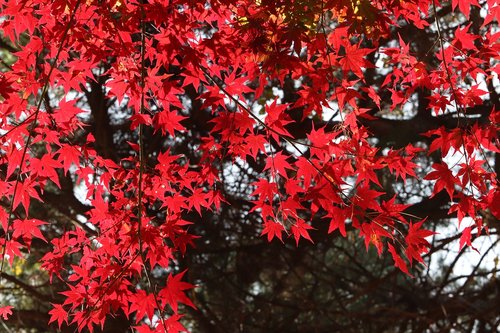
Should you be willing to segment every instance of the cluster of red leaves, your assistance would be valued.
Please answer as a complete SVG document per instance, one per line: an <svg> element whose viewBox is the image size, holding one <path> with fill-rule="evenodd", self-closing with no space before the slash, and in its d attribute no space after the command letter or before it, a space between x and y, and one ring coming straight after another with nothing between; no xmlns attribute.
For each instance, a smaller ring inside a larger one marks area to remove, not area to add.
<svg viewBox="0 0 500 333"><path fill-rule="evenodd" d="M483 37L470 32L470 25L456 29L452 41L439 36L438 65L434 67L412 55L408 44L400 38L399 47L379 48L380 40L390 35L390 26L404 23L421 28L437 23L427 20L440 5L439 0L380 1L247 1L163 1L1 0L3 36L16 46L16 62L0 78L1 173L0 184L3 205L0 209L0 221L5 236L1 244L3 261L22 256L34 237L45 240L40 228L47 223L30 217L30 202L40 199L47 186L60 187L59 176L68 172L86 189L86 198L92 206L85 223L94 234L77 227L50 241L53 249L41 259L51 278L68 276L64 303L54 305L50 322L77 324L79 330L103 324L107 316L120 311L135 319L137 332L178 332L186 329L180 324L179 303L194 307L184 292L194 286L181 281L184 274L170 274L163 287L146 291L136 287L155 267L170 271L176 255L183 254L196 237L188 232L185 212L218 210L224 199L218 191L219 175L214 166L223 158L247 160L264 157L267 162L259 180L253 182L253 210L262 216L264 236L283 240L283 233L311 241L309 219L316 215L329 224L329 233L338 230L343 237L351 229L381 253L387 247L397 267L409 275L408 264L421 261L429 246L423 222L404 213L408 205L384 198L377 170L388 169L404 182L417 177L416 156L423 153L460 154L460 162L455 168L442 161L424 178L434 182L433 195L445 189L460 220L468 216L476 222L464 232L460 243L471 245L471 228L483 229L479 212L487 210L500 218L498 180L483 156L486 150L499 153L497 133L500 114L493 109L489 123L468 128L440 129L425 134L434 141L428 150L410 145L399 150L381 151L368 141L370 134L359 120L369 117L367 109L358 107L360 100L367 100L380 109L381 91L391 92L393 109L403 106L417 89L431 90L428 109L437 115L454 109L459 117L465 117L468 109L481 104L487 92L465 83L483 78L487 86L499 71L499 35L487 26L498 19L500 6L496 0L488 0ZM202 92L202 103L213 115L213 127L199 148L203 157L197 168L190 168L184 156L177 156L169 150L145 157L155 161L144 166L142 141L130 144L135 154L118 164L97 154L91 134L84 143L73 143L74 133L84 127L82 111L70 97L83 95L99 69L106 74L107 96L115 96L119 102L126 100L131 111L130 128L140 134L148 127L171 139L184 130L182 96L189 85ZM266 103L265 118L255 113L247 98L260 99L268 82L284 82L286 76L303 81L294 104ZM341 120L334 130L314 126L302 138L294 137L288 127L322 117L322 110L336 104ZM375 66L366 57L374 52L385 53L390 71L383 85L377 89L365 83L364 71ZM469 17L470 5L477 6L477 2L453 1L453 6ZM48 91L57 87L64 96L48 100ZM163 212L163 218L148 215L147 207L155 207ZM303 108L300 119L292 118L290 109ZM68 256L78 258L79 265L65 266ZM164 74L171 65L179 69L179 75ZM5 317L11 313L10 306L0 309L0 314ZM26 42L19 42L22 34L29 37ZM336 24L327 24L327 16Z"/></svg>

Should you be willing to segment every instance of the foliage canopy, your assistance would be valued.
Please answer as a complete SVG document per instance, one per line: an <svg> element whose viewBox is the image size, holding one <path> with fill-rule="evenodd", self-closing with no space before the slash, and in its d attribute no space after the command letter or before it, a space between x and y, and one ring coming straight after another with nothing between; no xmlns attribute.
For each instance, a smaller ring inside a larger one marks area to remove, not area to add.
<svg viewBox="0 0 500 333"><path fill-rule="evenodd" d="M370 306L365 294L380 290L376 299L385 305L384 283L392 279L404 282L403 273L419 281L423 294L437 296L455 318L430 317L419 322L410 310L399 330L447 327L458 324L477 329L495 327L499 319L489 307L474 316L439 297L454 284L453 263L436 278L442 283L429 284L431 254L444 250L454 239L459 256L486 236L492 244L485 254L496 249L500 214L499 167L499 1L395 0L285 0L281 1L73 0L1 0L0 155L2 286L11 285L40 302L40 318L27 319L22 297L1 296L0 316L11 326L15 317L29 327L44 330L42 321L62 330L176 332L188 330L255 331L271 327L276 331L355 329L357 323L344 315ZM471 303L478 297L486 303L499 291L495 267L485 273L479 263L456 293ZM345 318L327 311L334 299ZM437 237L452 226L459 232L449 237ZM466 285L477 276L485 277L472 290ZM381 308L366 317L395 314ZM344 290L330 289L332 275ZM373 320L371 330L389 329ZM227 299L211 292L229 290ZM242 310L236 299L253 304ZM287 327L287 318L294 318L295 329ZM226 318L232 311L241 317Z"/></svg>

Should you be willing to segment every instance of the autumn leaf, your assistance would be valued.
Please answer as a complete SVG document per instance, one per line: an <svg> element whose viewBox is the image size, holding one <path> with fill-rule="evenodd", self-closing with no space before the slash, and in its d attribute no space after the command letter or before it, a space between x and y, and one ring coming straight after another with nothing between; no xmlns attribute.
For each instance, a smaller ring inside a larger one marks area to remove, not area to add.
<svg viewBox="0 0 500 333"><path fill-rule="evenodd" d="M480 6L477 0L452 0L452 7L454 11L457 7L458 7L461 12L468 18L469 18L470 12L470 6L473 5L479 7L481 7Z"/></svg>
<svg viewBox="0 0 500 333"><path fill-rule="evenodd" d="M138 290L131 298L131 303L129 313L136 312L136 322L140 322L145 315L152 321L155 311L156 307L155 296L152 294L148 294L143 290Z"/></svg>
<svg viewBox="0 0 500 333"><path fill-rule="evenodd" d="M298 246L299 241L301 237L302 237L308 240L312 243L313 243L308 231L314 229L313 227L301 219L297 219L296 223L290 227L291 231L294 237L296 242L296 246Z"/></svg>
<svg viewBox="0 0 500 333"><path fill-rule="evenodd" d="M262 201L268 200L272 202L273 199L276 193L277 188L277 184L274 182L270 182L267 180L263 179L259 179L258 181L254 183L255 187L255 189L251 194L251 196L258 196L260 201L264 202Z"/></svg>
<svg viewBox="0 0 500 333"><path fill-rule="evenodd" d="M276 173L288 179L286 169L291 170L294 168L287 162L288 157L286 156L280 151L280 152L273 153L269 155L268 156L264 170L270 170L274 176Z"/></svg>
<svg viewBox="0 0 500 333"><path fill-rule="evenodd" d="M153 119L153 125L156 130L160 130L164 136L168 132L171 136L175 136L175 131L184 131L184 126L179 122L187 117L180 116L176 111L163 110L156 114ZM144 120L145 122L148 120Z"/></svg>
<svg viewBox="0 0 500 333"><path fill-rule="evenodd" d="M393 258L395 265L395 267L399 268L401 271L410 276L413 277L409 272L406 264L404 261L397 252L393 245L389 243L388 244L388 250L391 254Z"/></svg>
<svg viewBox="0 0 500 333"><path fill-rule="evenodd" d="M21 220L17 219L13 221L13 232L12 237L17 238L22 237L24 241L30 243L32 238L35 237L44 241L47 242L47 241L42 234L39 228L40 226L49 224L45 222L37 219L25 219Z"/></svg>
<svg viewBox="0 0 500 333"><path fill-rule="evenodd" d="M436 180L433 191L431 197L435 195L441 191L441 190L445 189L451 199L453 198L453 194L455 190L455 186L460 183L458 179L453 175L451 171L445 163L435 163L431 166L435 171L430 172L424 179L429 180Z"/></svg>
<svg viewBox="0 0 500 333"><path fill-rule="evenodd" d="M459 249L462 250L465 245L469 246L470 247L477 252L479 252L476 248L472 246L472 239L471 241L472 236L471 232L474 227L472 226L471 226L464 228L460 237L459 244Z"/></svg>
<svg viewBox="0 0 500 333"><path fill-rule="evenodd" d="M425 220L415 223L410 223L409 229L407 235L405 236L405 240L408 246L406 250L406 254L408 259L411 265L414 259L423 264L423 260L421 256L422 253L426 253L429 248L430 248L430 244L425 238L433 235L435 232L429 230L421 229L422 226Z"/></svg>
<svg viewBox="0 0 500 333"><path fill-rule="evenodd" d="M2 306L4 307L0 307L0 315L3 319L4 320L8 320L9 316L12 315L12 311L13 307L11 306Z"/></svg>
<svg viewBox="0 0 500 333"><path fill-rule="evenodd" d="M284 230L283 224L271 221L267 221L265 222L264 223L264 229L263 229L261 234L263 235L267 235L267 238L269 242L275 237L276 237L282 242L283 242L282 237L282 233Z"/></svg>
<svg viewBox="0 0 500 333"><path fill-rule="evenodd" d="M61 163L65 172L67 173L72 165L76 166L79 165L81 154L81 153L78 149L78 148L71 145L64 145L58 150L59 155L57 161Z"/></svg>
<svg viewBox="0 0 500 333"><path fill-rule="evenodd" d="M48 312L50 315L50 319L48 323L49 324L53 322L57 321L58 327L61 328L63 322L67 324L68 322L68 314L61 304L52 304L53 308Z"/></svg>
<svg viewBox="0 0 500 333"><path fill-rule="evenodd" d="M361 48L360 49L361 43L356 44L344 43L345 52L345 56L340 59L340 63L344 72L350 71L363 80L363 75L362 68L369 68L373 66L364 57L375 50L371 49Z"/></svg>
<svg viewBox="0 0 500 333"><path fill-rule="evenodd" d="M132 129L130 130L134 130L142 124L143 125L150 125L152 124L152 120L150 115L146 114L135 114L130 118L131 122L130 128ZM170 133L169 129L167 127L167 131Z"/></svg>
<svg viewBox="0 0 500 333"><path fill-rule="evenodd" d="M188 297L186 296L185 291L192 289L194 286L186 282L181 281L181 280L186 272L185 270L177 275L169 274L167 279L166 286L158 294L159 298L163 305L169 305L176 314L178 311L178 303L184 304L196 309L196 307Z"/></svg>

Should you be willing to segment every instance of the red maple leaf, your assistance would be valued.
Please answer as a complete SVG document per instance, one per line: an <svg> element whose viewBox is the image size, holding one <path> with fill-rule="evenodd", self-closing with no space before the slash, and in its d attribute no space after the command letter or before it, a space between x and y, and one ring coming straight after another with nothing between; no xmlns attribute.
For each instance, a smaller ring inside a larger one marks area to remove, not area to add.
<svg viewBox="0 0 500 333"><path fill-rule="evenodd" d="M178 314L175 314L171 316L165 321L165 326L167 327L168 333L188 332L187 331L187 330L180 322L180 318L181 320L182 316Z"/></svg>
<svg viewBox="0 0 500 333"><path fill-rule="evenodd" d="M278 188L276 183L274 182L269 182L268 180L264 179L260 179L252 185L256 186L255 187L255 189L251 194L251 196L259 196L259 201L263 202L266 200L272 201L276 193Z"/></svg>
<svg viewBox="0 0 500 333"><path fill-rule="evenodd" d="M406 264L402 258L401 258L392 244L388 243L388 250L391 254L393 258L395 265L395 267L399 268L402 271L406 274L410 276L412 276L409 272Z"/></svg>
<svg viewBox="0 0 500 333"><path fill-rule="evenodd" d="M328 231L328 233L332 233L334 231L338 229L340 233L344 238L348 234L346 233L345 224L346 219L351 217L352 213L351 209L347 208L343 208L335 206L327 208L328 214L324 217L330 220Z"/></svg>
<svg viewBox="0 0 500 333"><path fill-rule="evenodd" d="M462 250L462 248L466 245L470 247L477 252L479 252L476 248L472 246L472 241L471 239L472 235L471 233L474 226L470 226L463 229L459 242L459 249Z"/></svg>
<svg viewBox="0 0 500 333"><path fill-rule="evenodd" d="M131 122L130 129L133 130L134 130L142 124L143 125L151 125L152 123L152 119L150 115L146 114L136 114L130 117Z"/></svg>
<svg viewBox="0 0 500 333"><path fill-rule="evenodd" d="M259 152L261 152L265 151L265 146L264 146L267 141L266 140L262 135L251 135L245 138L245 139L247 155L251 156L252 158L256 159Z"/></svg>
<svg viewBox="0 0 500 333"><path fill-rule="evenodd" d="M179 122L187 118L179 115L176 111L164 110L156 114L153 119L153 123L155 130L160 130L163 135L164 135L168 132L171 136L175 136L175 131L182 131L186 128Z"/></svg>
<svg viewBox="0 0 500 333"><path fill-rule="evenodd" d="M460 180L452 174L451 170L448 167L446 163L442 162L443 163L435 163L431 166L435 171L429 173L424 179L429 180L436 180L433 191L431 197L432 197L444 189L446 190L451 200L453 197L453 193L455 190L455 185L460 184Z"/></svg>
<svg viewBox="0 0 500 333"><path fill-rule="evenodd" d="M25 243L30 244L33 237L35 237L47 242L47 241L42 234L38 226L49 224L45 222L37 219L26 219L20 220L18 219L13 221L13 237L15 238L22 237Z"/></svg>
<svg viewBox="0 0 500 333"><path fill-rule="evenodd" d="M22 205L25 210L27 216L28 214L29 204L31 199L34 198L40 201L43 201L39 196L37 191L35 188L39 183L30 178L23 181L19 181L17 185L17 190L16 187L16 181L12 182L11 181L12 191L16 190L15 195L13 201L13 209L17 208L19 204L23 204Z"/></svg>
<svg viewBox="0 0 500 333"><path fill-rule="evenodd" d="M452 0L452 7L454 11L458 6L459 9L466 17L468 20L470 13L470 6L473 5L480 8L480 6L477 0Z"/></svg>
<svg viewBox="0 0 500 333"><path fill-rule="evenodd" d="M468 31L468 30L472 24L472 23L462 29L458 28L455 31L455 37L454 44L460 49L465 50L469 50L476 49L476 46L474 45L474 41L480 37L466 32ZM467 2L471 3L471 0Z"/></svg>
<svg viewBox="0 0 500 333"><path fill-rule="evenodd" d="M79 165L81 154L81 153L77 147L67 144L69 145L63 145L58 151L59 155L57 161L58 159L58 162L62 163L64 171L67 173L71 166L74 165L76 166Z"/></svg>
<svg viewBox="0 0 500 333"><path fill-rule="evenodd" d="M282 176L286 178L288 178L287 176L286 169L292 170L293 168L287 161L288 157L286 156L280 151L269 155L268 156L264 170L270 170L273 174L277 173Z"/></svg>
<svg viewBox="0 0 500 333"><path fill-rule="evenodd" d="M12 313L13 306L2 306L4 307L0 307L0 315L3 319L4 320L8 320L8 317L13 314Z"/></svg>
<svg viewBox="0 0 500 333"><path fill-rule="evenodd" d="M197 188L192 191L192 193L188 198L188 207L191 208L195 208L195 209L201 217L201 207L203 207L208 208L209 206L207 199L207 195L204 191L204 190L200 188Z"/></svg>
<svg viewBox="0 0 500 333"><path fill-rule="evenodd" d="M178 303L182 303L196 309L196 307L186 295L184 291L194 288L194 285L186 282L181 281L186 271L185 269L184 271L176 275L171 274L168 276L166 286L159 292L158 296L164 306L168 304L176 314L178 311Z"/></svg>
<svg viewBox="0 0 500 333"><path fill-rule="evenodd" d="M149 325L145 324L141 324L143 325L137 326L132 327L138 332L136 333L156 333L157 331L156 329L152 329Z"/></svg>
<svg viewBox="0 0 500 333"><path fill-rule="evenodd" d="M275 237L276 237L282 242L283 242L282 237L282 232L285 230L282 224L268 220L268 221L264 222L264 228L262 231L261 235L266 235L267 233L267 238L269 242Z"/></svg>
<svg viewBox="0 0 500 333"><path fill-rule="evenodd" d="M275 99L270 105L266 105L265 109L267 113L267 118L266 116L265 122L271 130L269 134L274 139L279 142L280 138L278 137L281 135L287 137L291 137L291 135L285 127L288 124L292 122L292 121L286 111L289 105L285 104L278 104Z"/></svg>
<svg viewBox="0 0 500 333"><path fill-rule="evenodd" d="M137 290L135 294L130 299L131 303L129 311L129 314L135 312L136 312L136 322L140 322L146 314L150 320L152 320L156 307L155 296L152 294L148 294L143 290Z"/></svg>
<svg viewBox="0 0 500 333"><path fill-rule="evenodd" d="M301 237L302 237L308 240L313 243L313 242L309 234L308 230L314 229L313 227L301 219L297 219L296 224L292 225L290 229L295 239L297 247Z"/></svg>
<svg viewBox="0 0 500 333"><path fill-rule="evenodd" d="M365 68L374 67L365 58L366 55L374 51L374 49L360 48L361 42L357 44L344 43L345 51L345 56L340 59L340 63L344 72L350 71L363 80L364 76L362 71L362 67Z"/></svg>
<svg viewBox="0 0 500 333"><path fill-rule="evenodd" d="M55 321L57 321L59 329L60 328L61 328L63 322L67 324L68 322L68 315L67 311L63 308L62 304L52 304L53 308L53 309L49 311L50 317L49 324Z"/></svg>
<svg viewBox="0 0 500 333"><path fill-rule="evenodd" d="M422 253L426 253L430 246L429 242L424 238L431 236L436 233L429 230L421 229L421 227L425 220L423 220L417 223L411 223L407 234L405 238L406 242L408 246L406 250L406 255L411 265L413 260L414 259L422 263L424 262L421 256Z"/></svg>

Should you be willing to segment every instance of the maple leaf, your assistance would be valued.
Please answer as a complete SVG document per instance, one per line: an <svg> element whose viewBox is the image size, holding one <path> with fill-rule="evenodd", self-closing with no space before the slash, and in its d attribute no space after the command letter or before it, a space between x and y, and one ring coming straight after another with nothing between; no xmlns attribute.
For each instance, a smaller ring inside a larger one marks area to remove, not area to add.
<svg viewBox="0 0 500 333"><path fill-rule="evenodd" d="M470 6L472 5L476 6L480 8L480 6L477 0L452 0L452 7L454 11L458 6L459 9L466 17L468 20L470 13Z"/></svg>
<svg viewBox="0 0 500 333"><path fill-rule="evenodd" d="M392 244L388 243L388 250L391 254L393 258L395 265L395 267L399 268L402 271L406 274L413 277L409 272L406 264L402 258L401 258Z"/></svg>
<svg viewBox="0 0 500 333"><path fill-rule="evenodd" d="M472 248L477 251L478 250L473 247L472 247L471 238L472 225L468 227L466 227L462 232L459 242L459 249L462 250L462 248L466 245L471 247Z"/></svg>
<svg viewBox="0 0 500 333"><path fill-rule="evenodd" d="M178 309L178 303L182 303L196 309L196 307L191 301L185 294L184 291L194 288L194 285L186 282L181 281L181 280L186 272L186 269L180 273L176 275L171 274L168 276L166 286L160 291L158 295L163 305L168 304L177 315Z"/></svg>
<svg viewBox="0 0 500 333"><path fill-rule="evenodd" d="M51 303L53 307L53 309L48 312L50 315L50 319L48 323L49 324L53 322L57 321L58 327L61 328L63 322L67 324L68 322L68 314L66 310L64 309L62 304L55 304Z"/></svg>
<svg viewBox="0 0 500 333"><path fill-rule="evenodd" d="M495 191L492 191L488 194L487 199L488 203L488 207L493 215L494 216L498 219L500 219L500 190L496 189Z"/></svg>
<svg viewBox="0 0 500 333"><path fill-rule="evenodd" d="M463 144L464 133L459 129L455 129L451 131L446 130L444 127L437 128L439 129L429 131L423 134L430 137L434 135L439 136L433 140L429 149L429 152L432 152L438 149L441 149L443 156L447 155L449 151L452 147L457 151L459 151Z"/></svg>
<svg viewBox="0 0 500 333"><path fill-rule="evenodd" d="M451 171L445 163L435 163L431 166L435 170L423 178L429 180L436 180L433 191L431 198L445 188L451 200L453 197L453 193L455 190L455 185L459 183L459 179L453 175Z"/></svg>
<svg viewBox="0 0 500 333"><path fill-rule="evenodd" d="M26 219L20 220L18 219L13 221L13 238L17 238L21 236L28 245L31 243L32 237L35 237L47 242L47 241L42 234L39 228L39 226L48 224L46 222L36 219Z"/></svg>
<svg viewBox="0 0 500 333"><path fill-rule="evenodd" d="M411 176L416 177L415 168L416 170L417 166L412 160L414 156L414 153L409 153L408 156L401 156L401 151L396 151L390 150L387 154L386 160L387 162L387 166L390 170L396 174L396 177L401 177L405 183L407 175ZM406 148L411 149L412 148Z"/></svg>
<svg viewBox="0 0 500 333"><path fill-rule="evenodd" d="M10 240L12 241L7 241L5 245L4 246L3 244L4 248L0 247L0 251L4 250L5 255L8 256L8 260L11 266L12 266L13 262L16 257L22 257L23 255L21 251L22 245L18 242L14 240ZM4 255L2 254L4 253L0 252L0 255Z"/></svg>
<svg viewBox="0 0 500 333"><path fill-rule="evenodd" d="M471 50L476 49L476 46L474 45L474 41L480 37L466 32L468 31L468 30L472 24L471 22L470 24L463 28L464 29L457 28L457 30L455 30L455 37L454 44L460 49L467 50Z"/></svg>
<svg viewBox="0 0 500 333"><path fill-rule="evenodd" d="M270 170L273 174L277 173L282 176L286 178L288 178L287 176L286 169L292 170L294 168L287 162L288 156L283 155L281 151L279 151L268 156L264 170Z"/></svg>
<svg viewBox="0 0 500 333"><path fill-rule="evenodd" d="M366 249L368 250L369 245L372 244L376 247L379 256L381 255L383 248L382 237L387 237L392 238L391 234L390 234L381 226L375 223L365 223L361 225L360 235L364 237L365 245Z"/></svg>
<svg viewBox="0 0 500 333"><path fill-rule="evenodd" d="M146 314L150 320L152 320L156 307L155 296L152 294L148 294L143 290L137 290L135 294L131 298L131 303L129 313L137 312L136 315L136 322L140 322Z"/></svg>
<svg viewBox="0 0 500 333"><path fill-rule="evenodd" d="M33 173L39 175L37 176L46 177L51 180L60 188L59 177L55 169L62 167L62 165L49 154L44 154L41 159L32 158L30 161L30 166L32 169Z"/></svg>
<svg viewBox="0 0 500 333"><path fill-rule="evenodd" d="M182 317L182 315L174 314L162 322L156 325L156 328L152 328L148 325L144 324L140 326L135 326L134 329L139 333L172 333L187 332L187 330L179 321ZM166 332L164 330L163 326L165 324Z"/></svg>
<svg viewBox="0 0 500 333"><path fill-rule="evenodd" d="M365 91L378 108L380 111L381 107L381 103L380 105L381 99L380 97L372 86L369 87L363 87L362 90Z"/></svg>
<svg viewBox="0 0 500 333"><path fill-rule="evenodd" d="M150 125L152 124L152 120L150 115L146 114L136 114L130 117L131 124L129 129L134 130L142 124L145 125Z"/></svg>
<svg viewBox="0 0 500 333"><path fill-rule="evenodd" d="M176 196L166 196L161 207L163 208L167 207L172 213L177 214L175 213L180 213L183 209L188 207L188 205L185 198L179 195L174 195ZM195 203L193 201L191 207L193 207Z"/></svg>
<svg viewBox="0 0 500 333"><path fill-rule="evenodd" d="M237 71L234 71L224 80L225 84L225 89L229 94L231 96L238 96L242 99L244 100L245 98L243 94L243 93L247 93L252 91L252 89L245 84L249 82L248 77L243 76L237 77L236 72Z"/></svg>
<svg viewBox="0 0 500 333"><path fill-rule="evenodd" d="M188 199L188 206L189 208L193 208L193 206L200 216L202 216L201 211L201 207L209 207L209 205L207 201L207 195L204 191L204 190L200 188L195 188L192 192Z"/></svg>
<svg viewBox="0 0 500 333"><path fill-rule="evenodd" d="M67 173L72 165L76 165L75 166L79 165L81 154L77 147L70 145L63 145L58 151L58 156L57 161L61 163L62 163L63 168L65 173Z"/></svg>
<svg viewBox="0 0 500 333"><path fill-rule="evenodd" d="M303 180L304 187L307 188L311 185L311 181L318 175L318 171L314 167L307 159L301 156L300 156L296 162L295 161L295 165L297 168L297 178Z"/></svg>
<svg viewBox="0 0 500 333"><path fill-rule="evenodd" d="M328 229L328 233L332 233L334 231L338 229L342 236L346 238L347 232L346 234L345 223L346 219L350 217L352 213L349 208L343 208L335 206L332 206L327 209L328 214L324 217L330 219L329 227Z"/></svg>
<svg viewBox="0 0 500 333"><path fill-rule="evenodd" d="M306 223L302 219L298 219L294 225L292 225L290 229L294 237L296 242L296 246L298 246L299 241L301 237L302 237L308 240L312 243L314 243L313 242L309 234L308 230L314 229L312 226Z"/></svg>
<svg viewBox="0 0 500 333"><path fill-rule="evenodd" d="M385 201L381 204L380 208L388 217L396 219L398 222L402 222L405 223L406 221L402 214L404 210L411 206L410 205L404 204L396 204L396 195L394 195L389 201Z"/></svg>
<svg viewBox="0 0 500 333"><path fill-rule="evenodd" d="M411 265L414 258L415 259L423 264L423 260L420 254L427 252L430 246L429 242L425 238L433 235L435 232L423 229L420 228L425 221L425 219L417 223L410 223L409 229L405 239L408 246L406 250L406 255Z"/></svg>
<svg viewBox="0 0 500 333"><path fill-rule="evenodd" d="M282 242L283 242L282 237L282 233L284 230L283 224L275 222L268 220L264 222L264 228L262 231L261 235L266 235L267 233L267 238L269 242L275 237L276 237Z"/></svg>
<svg viewBox="0 0 500 333"><path fill-rule="evenodd" d="M364 78L362 70L362 67L366 68L373 67L364 57L375 50L373 49L360 48L361 42L353 45L349 43L344 43L345 51L345 56L340 59L340 63L344 72L351 71L357 76L362 79Z"/></svg>
<svg viewBox="0 0 500 333"><path fill-rule="evenodd" d="M265 139L262 135L251 135L245 138L245 139L247 155L251 156L252 158L256 159L259 152L261 152L265 151L265 146L264 146L267 141Z"/></svg>
<svg viewBox="0 0 500 333"><path fill-rule="evenodd" d="M179 320L183 317L182 316L178 314L173 314L175 315L170 316L165 322L168 332L169 333L187 332L187 329L181 324Z"/></svg>
<svg viewBox="0 0 500 333"><path fill-rule="evenodd" d="M75 312L71 324L76 323L78 331L80 332L85 328L91 333L93 333L94 329L94 324L103 324L104 317L98 318L100 317L96 316L96 312L98 312L103 309L99 309L96 311L92 311L90 314L86 311L79 311Z"/></svg>
<svg viewBox="0 0 500 333"><path fill-rule="evenodd" d="M8 317L13 314L12 313L13 306L2 306L4 307L0 307L0 315L3 319L4 320L8 320Z"/></svg>
<svg viewBox="0 0 500 333"><path fill-rule="evenodd" d="M357 196L351 201L360 207L364 209L368 209L379 210L380 205L375 199L383 193L370 189L364 182L363 185L359 186L357 190Z"/></svg>
<svg viewBox="0 0 500 333"><path fill-rule="evenodd" d="M406 204L445 191L452 201L448 216L457 215L459 228L466 216L475 221L461 233L460 249L472 242L490 222L490 216L499 217L498 175L483 155L499 154L498 125L500 114L493 106L496 80L499 73L498 52L500 5L498 0L451 0L451 4L435 3L442 9L435 14L430 1L289 1L193 1L170 8L166 1L143 2L145 13L122 1L77 1L75 7L64 2L2 1L2 61L0 75L0 190L4 204L0 209L0 221L4 234L3 255L11 264L28 251L34 237L43 240L47 226L33 215L51 222L52 245L38 248L43 268L63 281L62 304L54 304L49 317L50 324L76 323L76 330L92 331L94 324L103 326L106 318L121 313L136 320L136 332L183 332L179 303L195 307L185 293L194 286L180 280L185 272L169 276L161 292L140 290L143 269L169 271L197 237L186 218L198 221L212 218L217 209L224 226L228 217L246 225L235 228L250 233L225 237L230 242L252 236L246 222L261 219L268 241L293 234L297 247L301 237L311 241L312 225L298 216L327 220L329 234L338 230L351 243L362 237L367 247L372 243L381 254L387 242L395 267L409 275L407 263L421 262L430 245L425 238L433 233L422 229L422 222L407 222ZM418 171L435 162L423 185L433 185L432 195L413 185ZM438 16L447 40L434 40L430 14ZM416 124L404 135L389 133L401 129L396 124ZM63 226L63 215L82 227ZM30 201L47 197L47 209ZM445 155L462 154L453 166ZM7 319L12 307L0 308L0 316ZM220 246L207 237L204 247ZM420 129L427 131L425 143L418 137ZM465 15L449 14L446 5ZM237 165L241 171L223 178ZM168 304L174 315L162 314ZM372 53L377 69L368 59ZM438 42L447 42L441 51Z"/></svg>
<svg viewBox="0 0 500 333"><path fill-rule="evenodd" d="M310 116L314 111L318 117L322 117L323 105L328 105L327 101L326 101L324 96L315 89L311 87L306 86L297 92L301 97L294 103L294 107L303 107L302 121L303 120Z"/></svg>
<svg viewBox="0 0 500 333"><path fill-rule="evenodd" d="M357 107L356 98L362 98L361 94L356 90L351 87L361 80L360 79L349 81L343 78L341 86L335 88L335 96L339 105L340 109L343 110L346 104L347 104L353 107Z"/></svg>
<svg viewBox="0 0 500 333"><path fill-rule="evenodd" d="M211 120L210 122L215 124L211 131L216 132L220 132L222 136L228 140L237 132L238 134L243 135L247 132L251 132L256 122L246 114L248 113L238 112L225 112L220 114L217 118Z"/></svg>
<svg viewBox="0 0 500 333"><path fill-rule="evenodd" d="M275 99L270 105L266 105L265 109L268 116L265 118L265 122L269 127L271 129L270 134L272 138L279 142L279 135L282 135L286 137L290 137L292 136L285 127L288 124L292 122L289 116L285 111L287 110L288 106L287 104L278 104Z"/></svg>
<svg viewBox="0 0 500 333"><path fill-rule="evenodd" d="M184 231L178 233L174 240L173 239L176 248L180 251L183 256L186 252L187 246L188 245L195 247L194 243L193 241L198 238L200 238L200 236L196 236L191 234L184 230Z"/></svg>
<svg viewBox="0 0 500 333"><path fill-rule="evenodd" d="M9 156L9 163L7 164L7 168L6 177L9 178L14 172L18 167L19 167L23 168L26 163L25 161L21 166L21 162L23 155L23 150L21 149L13 148L10 153Z"/></svg>
<svg viewBox="0 0 500 333"><path fill-rule="evenodd" d="M175 131L181 131L181 132L185 129L183 125L179 122L187 118L179 115L176 111L164 110L156 114L153 119L153 123L155 130L161 130L162 134L164 135L168 132L171 136L175 136Z"/></svg>
<svg viewBox="0 0 500 333"><path fill-rule="evenodd" d="M6 210L2 207L0 207L0 226L4 229L2 230L7 230L8 226L9 219L9 215Z"/></svg>
<svg viewBox="0 0 500 333"><path fill-rule="evenodd" d="M284 187L287 193L295 195L296 194L298 194L304 192L304 190L303 188L298 181L292 178L293 179L287 179L285 183Z"/></svg>
<svg viewBox="0 0 500 333"><path fill-rule="evenodd" d="M356 183L367 180L381 187L381 185L375 172L375 170L383 168L383 166L380 162L373 158L369 158L365 157L357 158L356 162L356 166L358 174L359 174L356 180ZM365 153L366 155L371 154L371 152L366 151ZM364 153L359 153L362 154Z"/></svg>
<svg viewBox="0 0 500 333"><path fill-rule="evenodd" d="M24 182L22 181L17 182L18 183L17 190L14 197L13 204L13 208L16 209L21 203L25 211L27 216L30 202L30 199L34 198L42 202L42 200L38 194L35 188L38 184L37 182L30 178L25 180ZM15 189L15 184L16 182L12 182L12 189Z"/></svg>
<svg viewBox="0 0 500 333"><path fill-rule="evenodd" d="M252 184L255 186L255 190L251 193L251 196L259 196L259 201L262 201L269 200L271 203L276 193L278 188L276 183L274 182L269 182L268 180L264 179L260 179L256 182Z"/></svg>

